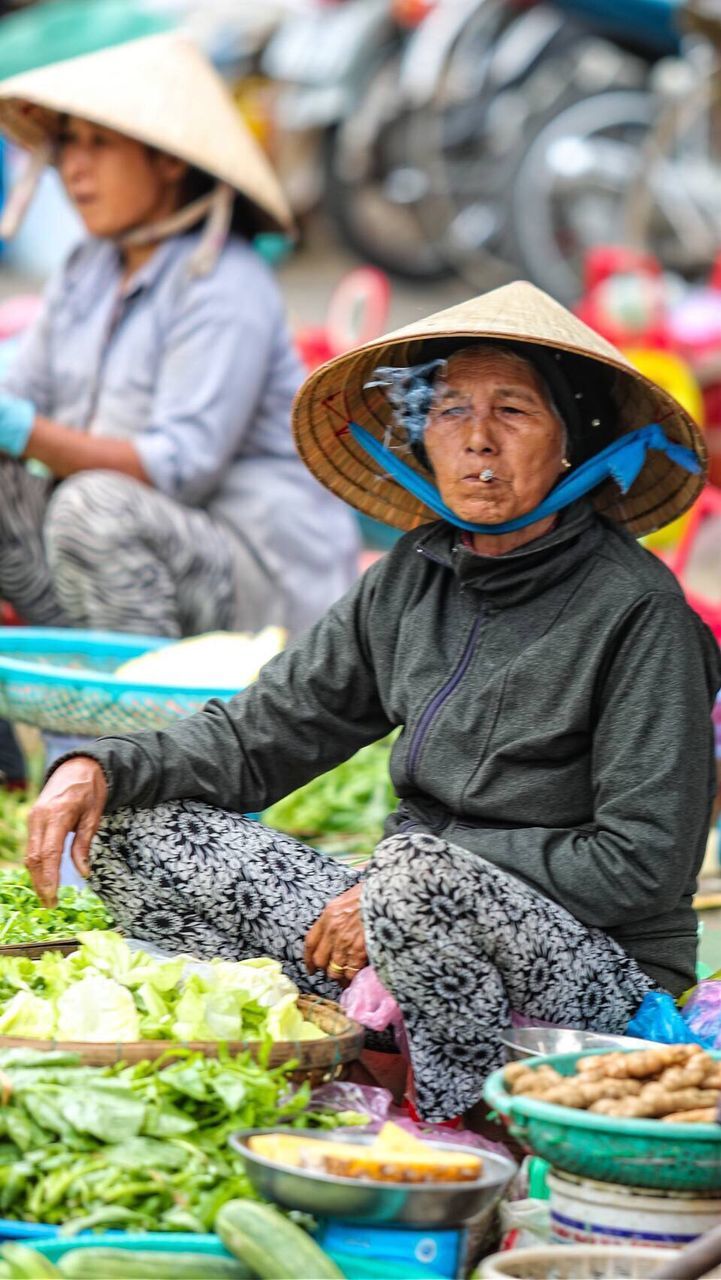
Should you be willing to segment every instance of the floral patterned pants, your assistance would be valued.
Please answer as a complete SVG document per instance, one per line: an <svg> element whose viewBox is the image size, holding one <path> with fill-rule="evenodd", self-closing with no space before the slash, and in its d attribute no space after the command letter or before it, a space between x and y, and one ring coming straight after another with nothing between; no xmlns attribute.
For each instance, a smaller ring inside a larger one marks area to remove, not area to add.
<svg viewBox="0 0 721 1280"><path fill-rule="evenodd" d="M328 902L363 877L363 915L369 961L402 1010L409 1040L418 1109L427 1120L447 1119L468 1109L480 1099L485 1077L505 1060L497 1034L510 1025L511 1011L562 1025L620 1034L654 981L604 932L584 926L564 909L482 859L433 835L415 832L383 840L363 874L258 823L195 801L177 801L142 810L123 809L107 817L93 843L91 884L112 909L120 926L129 934L173 950L238 959L262 954L278 958L301 989L338 999L340 986L324 975L308 976L303 963L304 937Z"/></svg>

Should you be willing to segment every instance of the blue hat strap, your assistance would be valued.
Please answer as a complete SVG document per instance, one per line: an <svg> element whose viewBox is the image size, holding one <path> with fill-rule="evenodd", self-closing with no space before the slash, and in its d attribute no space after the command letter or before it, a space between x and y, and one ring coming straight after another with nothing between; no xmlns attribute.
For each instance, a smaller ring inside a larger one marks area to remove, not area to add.
<svg viewBox="0 0 721 1280"><path fill-rule="evenodd" d="M353 437L382 469L384 474L411 493L443 520L469 532L498 534L514 532L563 509L591 491L607 479L614 479L622 493L627 492L641 472L649 449L665 453L672 462L694 474L700 473L703 467L693 450L672 442L658 423L651 424L624 435L580 465L560 481L532 511L507 522L495 524L478 524L462 520L443 501L435 484L406 464L364 428L350 421L349 429Z"/></svg>

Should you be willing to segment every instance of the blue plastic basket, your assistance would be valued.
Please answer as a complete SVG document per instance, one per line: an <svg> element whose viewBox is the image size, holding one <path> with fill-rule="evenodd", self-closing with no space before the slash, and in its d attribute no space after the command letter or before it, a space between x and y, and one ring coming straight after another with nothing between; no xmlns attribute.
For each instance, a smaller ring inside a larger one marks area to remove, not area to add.
<svg viewBox="0 0 721 1280"><path fill-rule="evenodd" d="M115 677L114 669L130 659L173 642L165 638L63 629L3 628L0 632L0 717L34 726L51 733L91 736L161 728L200 709L209 697L230 698L240 691L238 687L191 687L168 684L146 684Z"/></svg>
<svg viewBox="0 0 721 1280"><path fill-rule="evenodd" d="M88 1247L102 1245L127 1248L138 1247L155 1251L163 1249L178 1251L182 1249L193 1252L226 1253L218 1236L212 1233L197 1234L188 1232L133 1232L117 1230L100 1233L86 1231L70 1236L63 1236L61 1227L47 1224L0 1218L0 1241L20 1241L30 1243L40 1251L45 1252L45 1244L41 1251L37 1242L43 1241L57 1250L54 1256L61 1257L60 1246L63 1252L76 1247Z"/></svg>
<svg viewBox="0 0 721 1280"><path fill-rule="evenodd" d="M26 1242L53 1263L57 1261L65 1254L78 1249L108 1247L135 1252L164 1252L180 1255L184 1253L202 1254L212 1256L231 1257L216 1234L174 1233L107 1232L102 1234L86 1233L69 1237L61 1237L58 1229L54 1229L53 1239L30 1239Z"/></svg>

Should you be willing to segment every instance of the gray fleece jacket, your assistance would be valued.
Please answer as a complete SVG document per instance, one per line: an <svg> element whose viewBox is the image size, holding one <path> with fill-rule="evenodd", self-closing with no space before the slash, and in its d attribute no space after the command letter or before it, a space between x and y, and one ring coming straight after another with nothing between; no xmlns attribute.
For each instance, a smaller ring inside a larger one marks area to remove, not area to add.
<svg viewBox="0 0 721 1280"><path fill-rule="evenodd" d="M553 532L501 558L478 556L444 523L435 523L405 536L309 632L265 668L256 684L228 702L211 700L201 712L163 731L102 738L90 749L109 779L108 810L190 796L234 811L257 811L399 725L390 771L401 805L386 823L389 834L403 827L431 830L492 862L619 942L651 976L676 995L695 980L696 926L692 897L706 841L715 779L710 709L721 679L719 649L662 563L583 502L565 512Z"/></svg>

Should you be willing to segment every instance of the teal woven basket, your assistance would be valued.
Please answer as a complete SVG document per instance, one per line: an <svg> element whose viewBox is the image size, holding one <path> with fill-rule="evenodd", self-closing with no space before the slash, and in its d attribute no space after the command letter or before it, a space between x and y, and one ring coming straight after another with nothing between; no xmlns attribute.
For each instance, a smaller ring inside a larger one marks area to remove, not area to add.
<svg viewBox="0 0 721 1280"><path fill-rule="evenodd" d="M721 1189L721 1126L706 1124L669 1124L656 1120L613 1118L510 1094L505 1089L502 1069L492 1074L486 1083L484 1097L489 1106L503 1117L511 1134L526 1147L561 1171L596 1180L652 1189L684 1192L719 1193ZM573 1074L579 1054L538 1057L528 1064L533 1070L546 1063L564 1075Z"/></svg>
<svg viewBox="0 0 721 1280"><path fill-rule="evenodd" d="M145 684L115 676L114 670L129 659L172 643L164 638L46 628L1 628L0 633L0 717L35 726L47 732L63 735L97 736L166 727L179 718L198 712L210 696L228 699L239 691L238 687L188 687L170 684Z"/></svg>

